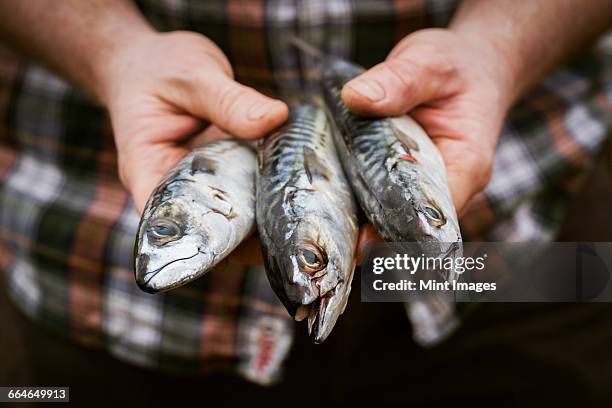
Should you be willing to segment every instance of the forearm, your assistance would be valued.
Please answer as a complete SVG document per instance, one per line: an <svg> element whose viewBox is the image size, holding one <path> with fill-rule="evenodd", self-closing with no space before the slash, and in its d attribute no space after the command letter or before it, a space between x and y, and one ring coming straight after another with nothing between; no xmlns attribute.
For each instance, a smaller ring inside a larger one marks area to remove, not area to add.
<svg viewBox="0 0 612 408"><path fill-rule="evenodd" d="M57 0L50 2L41 1L3 0L0 3L0 37L15 49L45 64L96 97L101 99L100 83L103 82L104 68L117 48L138 36L151 31L150 27L130 0Z"/></svg>
<svg viewBox="0 0 612 408"><path fill-rule="evenodd" d="M594 39L608 28L612 22L612 0L553 0L549 1L509 0L466 0L462 4L449 28L474 41L483 43L483 51L489 46L496 51L487 54L499 60L492 63L498 65L503 84L508 88L507 99L511 104L561 61Z"/></svg>

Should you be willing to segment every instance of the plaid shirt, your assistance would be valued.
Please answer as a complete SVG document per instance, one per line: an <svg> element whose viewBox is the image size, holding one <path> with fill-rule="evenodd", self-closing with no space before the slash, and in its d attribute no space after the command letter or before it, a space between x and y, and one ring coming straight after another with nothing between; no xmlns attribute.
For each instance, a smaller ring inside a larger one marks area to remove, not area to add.
<svg viewBox="0 0 612 408"><path fill-rule="evenodd" d="M132 271L132 252L138 216L127 194L118 181L114 145L106 112L69 84L36 64L0 57L0 153L0 265L6 273L12 299L32 320L90 346L101 347L119 358L156 369L191 372L221 369L233 370L254 381L266 384L276 379L293 340L293 324L271 290L261 268L234 269L214 274L166 294L149 295L136 288ZM612 125L612 58L590 53L553 73L512 110L501 134L491 182L474 203L462 224L466 238L493 240L552 240L563 213L565 199L604 141ZM383 60L394 44L409 32L426 27L447 25L457 5L453 0L143 0L138 2L143 13L158 30L193 30L214 39L232 61L238 80L271 95L283 96L285 92L312 86L315 61L299 56L287 42L288 33L295 33L326 51L370 66Z"/></svg>

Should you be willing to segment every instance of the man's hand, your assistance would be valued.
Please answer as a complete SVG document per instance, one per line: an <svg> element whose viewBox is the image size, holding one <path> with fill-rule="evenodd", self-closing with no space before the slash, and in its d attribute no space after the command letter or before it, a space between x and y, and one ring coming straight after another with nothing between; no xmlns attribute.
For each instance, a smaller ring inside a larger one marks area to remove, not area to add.
<svg viewBox="0 0 612 408"><path fill-rule="evenodd" d="M117 147L121 180L132 195L138 210L142 211L149 195L163 176L187 151L185 147L191 136L198 132L205 122L209 122L237 137L244 138L260 137L285 121L289 111L284 103L269 98L234 81L231 67L220 49L206 37L192 32L157 33L148 23L131 0L59 0L49 7L19 0L0 1L0 38L63 75L102 103L110 112Z"/></svg>
<svg viewBox="0 0 612 408"><path fill-rule="evenodd" d="M394 49L385 61L347 84L343 90L343 97L350 109L359 114L379 116L399 115L408 113L423 126L441 152L446 165L450 188L459 216L464 213L471 197L484 188L490 177L497 139L506 113L513 103L548 72L572 53L584 47L612 24L612 3L608 0L566 0L537 2L506 0L463 0L448 29L434 29L418 31L404 38ZM366 226L361 232L359 250L369 241L380 239L371 226Z"/></svg>
<svg viewBox="0 0 612 408"><path fill-rule="evenodd" d="M387 59L345 85L342 92L342 97L351 110L358 114L369 116L396 116L409 113L425 130L439 149L445 162L450 188L457 211L460 215L472 196L484 188L490 177L497 140L505 115L510 103L510 95L505 64L501 61L491 66L484 63L486 59L497 61L496 50L477 45L450 30L433 29L418 31L406 37L392 50ZM360 253L369 242L382 240L369 224L362 228L358 248Z"/></svg>
<svg viewBox="0 0 612 408"><path fill-rule="evenodd" d="M358 114L372 116L396 116L408 113L421 124L440 150L446 164L450 187L457 210L461 212L472 195L484 188L490 177L497 139L510 101L510 94L506 64L497 57L494 47L487 48L451 31L434 29L419 31L406 37L395 47L386 60L346 84L342 92L343 98L351 110ZM486 64L492 60L497 64Z"/></svg>
<svg viewBox="0 0 612 408"><path fill-rule="evenodd" d="M4 0L0 4L0 37L14 47L57 71L105 103L111 112L119 156L121 178L131 191L140 210L159 179L185 152L183 145L207 120L237 136L247 138L261 136L285 120L288 107L232 81L229 64L217 47L204 37L191 33L156 34L130 0L63 0L54 2L54 7L40 7L36 1ZM400 42L387 60L347 85L343 92L344 100L355 112L374 115L393 115L408 112L422 124L441 150L447 166L451 190L458 210L462 212L470 197L484 186L489 177L496 139L506 110L526 90L563 59L609 27L612 14L611 0L561 0L555 1L463 0L449 30L427 30L414 33Z"/></svg>
<svg viewBox="0 0 612 408"><path fill-rule="evenodd" d="M149 195L161 179L188 151L187 144L192 136L201 129L204 119L236 137L249 139L263 136L286 120L288 110L283 102L269 98L233 80L231 67L220 49L204 36L188 32L147 35L120 49L113 56L103 77L105 86L98 92L110 112L117 147L120 179L133 195L135 204L139 211L143 210Z"/></svg>

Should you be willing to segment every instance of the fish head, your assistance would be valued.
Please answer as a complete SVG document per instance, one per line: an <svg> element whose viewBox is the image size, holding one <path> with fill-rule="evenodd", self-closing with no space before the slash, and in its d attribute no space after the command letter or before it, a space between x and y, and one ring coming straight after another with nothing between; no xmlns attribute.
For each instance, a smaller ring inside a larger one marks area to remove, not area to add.
<svg viewBox="0 0 612 408"><path fill-rule="evenodd" d="M346 83L365 72L364 68L358 65L343 59L334 57L331 57L323 62L321 70L323 80L327 87L331 89L336 89L341 90Z"/></svg>
<svg viewBox="0 0 612 408"><path fill-rule="evenodd" d="M271 279L273 288L291 315L298 321L308 318L309 333L316 343L322 342L331 332L338 318L343 312L349 296L354 268L354 245L357 238L349 234L356 234L357 228L348 228L339 224L339 220L347 217L319 217L305 217L299 220L290 236L275 258L275 265L267 265L267 269L271 267L280 269L275 273L269 274L281 279Z"/></svg>
<svg viewBox="0 0 612 408"><path fill-rule="evenodd" d="M216 249L209 229L196 214L203 214L197 203L186 197L174 197L152 208L147 209L138 230L135 251L135 275L138 286L143 290L150 293L154 293L171 289L186 283L200 276L208 270L214 261Z"/></svg>
<svg viewBox="0 0 612 408"><path fill-rule="evenodd" d="M434 184L430 184L425 177L424 182L410 191L411 196L409 201L414 218L412 223L410 223L415 235L415 240L421 244L421 252L428 256L457 256L460 251L462 238L455 210L450 194L447 189L443 189Z"/></svg>
<svg viewBox="0 0 612 408"><path fill-rule="evenodd" d="M402 187L394 197L402 196L399 201L404 202L403 209L409 216L409 222L405 224L404 236L412 237L414 241L427 243L423 249L431 256L448 254L456 249L457 243L462 241L455 208L448 185L448 179L446 174L444 160L438 149L420 125L413 119L406 115L396 117L386 120L398 141L391 146L393 153L389 155L386 165L398 185Z"/></svg>

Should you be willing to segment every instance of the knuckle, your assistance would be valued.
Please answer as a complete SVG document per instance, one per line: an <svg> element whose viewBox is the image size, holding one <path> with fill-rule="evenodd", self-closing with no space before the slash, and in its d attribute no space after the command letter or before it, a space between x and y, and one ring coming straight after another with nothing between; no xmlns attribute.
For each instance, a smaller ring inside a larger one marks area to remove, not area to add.
<svg viewBox="0 0 612 408"><path fill-rule="evenodd" d="M217 102L218 109L217 118L216 118L219 123L225 124L231 121L235 106L240 98L246 93L245 89L240 86L236 84L233 86L227 86L220 91Z"/></svg>
<svg viewBox="0 0 612 408"><path fill-rule="evenodd" d="M464 145L460 151L458 150L445 156L445 162L448 168L455 173L457 177L463 178L470 181L469 183L472 187L473 192L478 192L485 188L492 176L493 168L494 153L481 148Z"/></svg>
<svg viewBox="0 0 612 408"><path fill-rule="evenodd" d="M413 61L419 61L425 69L427 69L434 73L438 73L439 74L452 71L456 68L448 54L448 50L443 47L438 43L415 43L410 48L410 50L406 52Z"/></svg>
<svg viewBox="0 0 612 408"><path fill-rule="evenodd" d="M441 78L446 78L451 77L457 74L457 69L455 65L443 53L437 52L432 55L425 67L429 75Z"/></svg>
<svg viewBox="0 0 612 408"><path fill-rule="evenodd" d="M484 170L482 173L479 185L479 187L481 190L485 188L488 184L491 179L493 173L492 158L487 166L487 164L485 164Z"/></svg>
<svg viewBox="0 0 612 408"><path fill-rule="evenodd" d="M385 62L388 72L397 80L395 81L399 87L399 91L404 95L409 95L414 93L416 89L416 69L418 69L413 62L403 59L396 59Z"/></svg>
<svg viewBox="0 0 612 408"><path fill-rule="evenodd" d="M119 156L118 163L118 176L121 183L125 188L129 190L130 188L130 184L129 171L127 170L123 159L122 161L121 156Z"/></svg>
<svg viewBox="0 0 612 408"><path fill-rule="evenodd" d="M469 176L473 178L475 186L479 191L485 188L491 178L493 170L493 154L488 152L478 151L470 151L471 153L468 158L469 172L470 172Z"/></svg>
<svg viewBox="0 0 612 408"><path fill-rule="evenodd" d="M429 87L428 83L431 82L440 84L454 77L458 76L458 69L444 51L433 45L429 44L423 44L410 50L403 55L389 62L396 71L400 73L402 77L412 82L414 88L405 91L414 91L417 84L422 84L425 88Z"/></svg>

